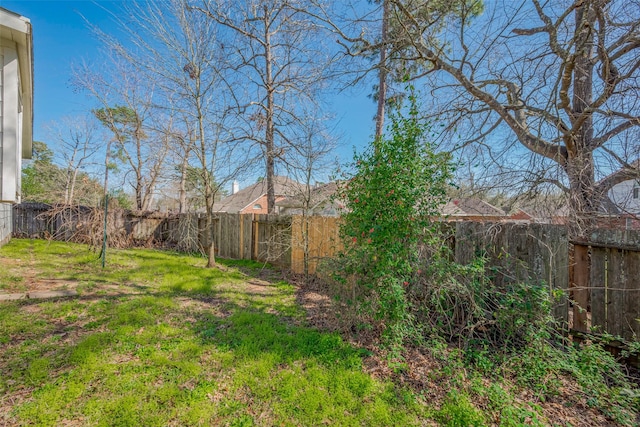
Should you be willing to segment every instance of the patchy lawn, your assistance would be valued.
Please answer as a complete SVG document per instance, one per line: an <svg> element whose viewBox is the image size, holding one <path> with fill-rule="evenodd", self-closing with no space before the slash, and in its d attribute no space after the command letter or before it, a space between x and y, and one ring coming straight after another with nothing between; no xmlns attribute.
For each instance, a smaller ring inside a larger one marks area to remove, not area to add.
<svg viewBox="0 0 640 427"><path fill-rule="evenodd" d="M311 282L295 288L263 265L242 261L221 261L222 269L206 269L204 258L151 250L109 250L107 268L102 270L96 255L85 246L66 243L16 239L0 249L0 294L36 295L44 291L57 290L78 294L66 298L0 301L0 425L111 426L260 425L445 425L449 426L592 425L640 425L638 388L614 391L589 372L602 369L599 353L580 352L569 368L581 375L578 382L548 368L549 358L538 348L531 356L498 366L482 353L467 354L444 348L408 349L403 363L390 362L366 329L328 332L341 329L322 284Z"/></svg>
<svg viewBox="0 0 640 427"><path fill-rule="evenodd" d="M320 332L305 325L304 313L295 303L293 286L274 278L254 263L223 261L224 271L205 269L203 258L149 250L109 250L107 268L102 270L95 254L85 246L66 243L15 239L0 250L0 293L24 293L54 289L74 289L79 296L56 299L26 299L0 302L0 425L129 425L133 426L200 425L427 425L431 414L413 393L364 372L362 361L367 352L345 343L337 333Z"/></svg>

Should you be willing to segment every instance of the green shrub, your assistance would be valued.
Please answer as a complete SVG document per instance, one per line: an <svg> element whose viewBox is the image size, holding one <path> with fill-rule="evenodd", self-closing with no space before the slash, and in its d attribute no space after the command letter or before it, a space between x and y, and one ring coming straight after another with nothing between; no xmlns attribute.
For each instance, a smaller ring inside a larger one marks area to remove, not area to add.
<svg viewBox="0 0 640 427"><path fill-rule="evenodd" d="M389 138L378 138L370 150L361 155L356 155L354 164L355 174L345 177L346 185L338 192L346 207L340 232L345 247L338 277L342 284L354 288L349 302L357 305L360 312L370 316L381 326L385 341L395 348L415 331L411 307L407 293L419 268L421 257L421 245L435 235L437 228L429 219L438 213L437 208L445 201L447 185L453 176L449 153L436 153L434 145L425 140L429 125L419 118L415 95L411 93L408 118L393 114Z"/></svg>

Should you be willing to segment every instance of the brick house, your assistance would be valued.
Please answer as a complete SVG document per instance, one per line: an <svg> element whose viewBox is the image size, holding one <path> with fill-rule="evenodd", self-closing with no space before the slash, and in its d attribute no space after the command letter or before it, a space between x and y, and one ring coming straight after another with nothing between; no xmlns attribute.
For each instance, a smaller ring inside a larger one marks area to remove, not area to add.
<svg viewBox="0 0 640 427"><path fill-rule="evenodd" d="M215 203L213 207L213 212L239 213L246 214L246 213L267 214L267 184L265 179L241 190L234 188L231 195ZM303 185L284 176L274 176L274 182L276 201L276 209L278 202L283 200L289 195L293 195L299 193Z"/></svg>

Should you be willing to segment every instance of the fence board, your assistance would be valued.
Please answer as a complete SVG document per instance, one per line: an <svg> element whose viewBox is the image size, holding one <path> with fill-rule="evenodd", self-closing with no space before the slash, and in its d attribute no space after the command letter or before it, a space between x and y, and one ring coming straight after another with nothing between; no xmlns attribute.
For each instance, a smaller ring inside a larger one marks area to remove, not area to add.
<svg viewBox="0 0 640 427"><path fill-rule="evenodd" d="M607 269L609 248L592 248L591 253L591 260L589 286L591 295L591 328L597 332L605 332L607 329L607 310L609 294L608 292Z"/></svg>
<svg viewBox="0 0 640 427"><path fill-rule="evenodd" d="M242 259L252 259L252 253L253 229L254 214L246 214L242 216L243 233L242 240Z"/></svg>
<svg viewBox="0 0 640 427"><path fill-rule="evenodd" d="M506 287L519 281L545 283L549 288L551 294L560 289L566 295L568 284L568 245L566 229L560 226L537 224L457 222L455 238L455 261L462 264L470 263L479 256L485 257L490 277L498 287ZM568 319L567 300L565 295L561 300L554 302L553 313L557 320L566 323Z"/></svg>
<svg viewBox="0 0 640 427"><path fill-rule="evenodd" d="M609 333L616 336L622 336L626 326L622 321L625 317L618 314L622 311L613 309L613 307L623 307L625 303L625 294L626 281L624 276L626 271L624 259L621 255L622 251L615 249L607 249L607 270L606 275L607 291L606 289L607 297L605 304L606 327L605 330Z"/></svg>
<svg viewBox="0 0 640 427"><path fill-rule="evenodd" d="M319 263L325 258L331 257L337 253L342 247L339 237L339 218L332 217L312 216L307 217L299 216L294 216L292 222L292 241L291 268L294 273L305 273L305 259L307 264L307 274L315 274ZM305 240L305 233L307 237Z"/></svg>
<svg viewBox="0 0 640 427"><path fill-rule="evenodd" d="M619 312L624 315L623 326L629 325L629 328L625 330L622 336L627 339L631 339L640 340L640 251L626 251L627 255L624 259L626 272L625 279L625 284L624 288L626 293L626 298L622 298L626 301L626 306Z"/></svg>
<svg viewBox="0 0 640 427"><path fill-rule="evenodd" d="M613 249L609 250L610 257L608 263L610 267L607 273L608 284L607 319L607 332L615 336L620 336L631 341L636 336L640 336L640 314L640 301L637 294L640 289L637 281L640 280L640 269L638 265L640 261L640 253L622 250Z"/></svg>
<svg viewBox="0 0 640 427"><path fill-rule="evenodd" d="M592 323L600 330L629 339L640 335L640 246L640 233L627 230L595 230L590 236L592 242L575 243L575 268L571 271L574 283L574 328L589 333L586 312L578 311L577 306L587 308L591 296ZM568 281L568 242L564 226L543 224L454 222L445 226L451 228L451 238L447 241L452 247L454 260L460 263L467 263L482 255L487 257L488 274L493 274L498 286L507 286L515 281L544 281L551 290L566 290ZM305 257L310 274L314 272L321 258L332 256L340 247L338 236L339 218L309 217L305 226L301 217L261 215L216 214L213 225L217 254L226 258L251 259L270 262L282 267L289 267L296 272L304 272ZM210 238L205 230L206 218L201 214L178 215L174 216L134 215L115 211L109 213L109 230L135 238L124 244L138 244L148 238L160 243L176 245L180 250L192 250L207 246ZM26 204L14 206L14 236L50 236L58 239L71 238L76 230L86 228L88 233L98 232L86 224L95 209L76 207L58 209L61 214L52 218L46 213L50 205ZM554 307L554 316L565 321L568 311L565 299ZM305 251L305 234L309 235L308 246Z"/></svg>

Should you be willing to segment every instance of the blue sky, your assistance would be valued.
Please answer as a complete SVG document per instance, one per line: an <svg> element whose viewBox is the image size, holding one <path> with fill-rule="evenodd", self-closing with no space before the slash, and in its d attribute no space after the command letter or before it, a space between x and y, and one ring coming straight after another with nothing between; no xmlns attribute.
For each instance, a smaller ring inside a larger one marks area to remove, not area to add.
<svg viewBox="0 0 640 427"><path fill-rule="evenodd" d="M83 18L108 32L115 27L106 10L117 9L119 1L100 1L6 0L0 0L0 6L29 18L32 24L34 43L35 104L34 119L34 139L53 144L46 127L65 116L84 115L94 106L92 100L82 93L76 93L71 86L71 71L73 65L86 61L91 64L99 53L100 43L94 39ZM365 147L374 131L373 117L375 113L375 104L366 96L367 88L358 91L336 95L328 100L338 121L336 130L342 136L336 155L343 163L351 159L354 146L359 150Z"/></svg>

